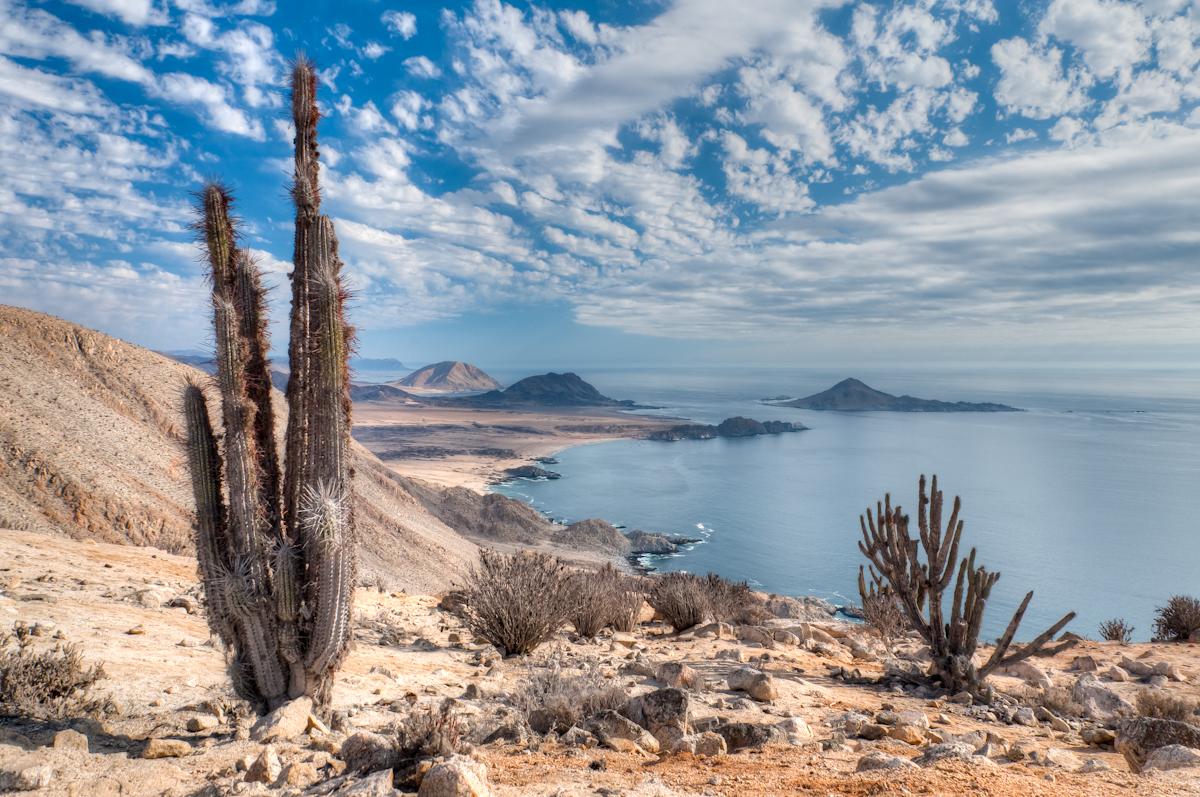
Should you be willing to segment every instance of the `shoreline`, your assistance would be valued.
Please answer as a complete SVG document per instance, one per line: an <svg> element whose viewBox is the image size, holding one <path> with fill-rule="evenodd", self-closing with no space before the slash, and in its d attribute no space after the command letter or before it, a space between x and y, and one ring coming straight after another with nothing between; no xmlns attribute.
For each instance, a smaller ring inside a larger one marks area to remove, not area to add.
<svg viewBox="0 0 1200 797"><path fill-rule="evenodd" d="M642 439L652 432L674 426L680 419L643 415L602 407L523 408L509 409L451 408L383 402L355 402L353 437L377 456L390 469L403 476L420 479L442 487L464 487L484 494L510 468L537 463L539 457L550 457L577 446L627 439Z"/></svg>

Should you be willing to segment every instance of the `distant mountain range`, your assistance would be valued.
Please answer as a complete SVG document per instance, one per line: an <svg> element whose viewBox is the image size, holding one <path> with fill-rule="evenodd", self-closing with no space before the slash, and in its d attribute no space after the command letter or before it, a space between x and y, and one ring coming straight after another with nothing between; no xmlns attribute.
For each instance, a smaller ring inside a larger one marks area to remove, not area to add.
<svg viewBox="0 0 1200 797"><path fill-rule="evenodd" d="M995 403L950 402L918 398L907 395L897 396L874 389L857 379L848 378L826 390L803 398L779 402L770 402L775 406L781 406L815 410L842 411L945 412L1013 412L1022 410L1007 405Z"/></svg>
<svg viewBox="0 0 1200 797"><path fill-rule="evenodd" d="M414 388L443 390L449 392L486 391L503 387L498 381L474 365L459 361L445 361L424 366L399 380L387 384L402 388Z"/></svg>
<svg viewBox="0 0 1200 797"><path fill-rule="evenodd" d="M632 401L614 399L603 395L593 386L574 373L551 373L525 377L504 390L494 390L478 395L443 399L438 402L445 405L483 407L522 406L567 407L619 407L634 408L638 406Z"/></svg>

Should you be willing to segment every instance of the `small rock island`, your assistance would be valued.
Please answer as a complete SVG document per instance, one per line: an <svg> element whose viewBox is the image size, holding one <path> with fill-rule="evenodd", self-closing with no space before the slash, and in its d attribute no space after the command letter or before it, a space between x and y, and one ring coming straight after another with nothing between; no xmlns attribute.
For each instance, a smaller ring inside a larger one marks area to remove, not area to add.
<svg viewBox="0 0 1200 797"><path fill-rule="evenodd" d="M914 412L1021 412L1019 408L997 403L950 402L917 398L909 395L896 396L874 389L857 379L848 378L826 390L806 397L782 402L771 402L772 406L791 407L811 410L852 412L873 411Z"/></svg>
<svg viewBox="0 0 1200 797"><path fill-rule="evenodd" d="M783 421L759 421L739 416L726 419L717 425L697 424L684 424L652 432L646 438L655 441L703 440L720 437L733 438L741 438L803 431L809 428L801 424Z"/></svg>

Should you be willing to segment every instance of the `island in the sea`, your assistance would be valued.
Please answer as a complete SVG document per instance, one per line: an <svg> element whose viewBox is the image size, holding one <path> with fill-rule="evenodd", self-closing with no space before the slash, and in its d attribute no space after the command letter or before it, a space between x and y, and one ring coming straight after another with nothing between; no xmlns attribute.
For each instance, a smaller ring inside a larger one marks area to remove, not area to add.
<svg viewBox="0 0 1200 797"><path fill-rule="evenodd" d="M852 412L870 411L917 412L1020 412L1019 408L1002 404L986 402L978 403L961 401L951 402L918 398L908 395L897 396L874 389L857 379L848 378L826 390L806 397L783 402L772 402L772 406L792 407L804 409Z"/></svg>
<svg viewBox="0 0 1200 797"><path fill-rule="evenodd" d="M650 432L647 436L647 440L660 441L670 441L711 439L719 437L738 438L803 431L809 428L801 424L783 421L759 421L739 416L726 419L717 425L697 424L684 424Z"/></svg>
<svg viewBox="0 0 1200 797"><path fill-rule="evenodd" d="M518 407L525 406L548 407L587 407L642 408L633 401L613 399L600 393L595 387L574 373L557 373L552 372L524 378L503 390L493 390L477 395L443 399L442 406L495 407Z"/></svg>

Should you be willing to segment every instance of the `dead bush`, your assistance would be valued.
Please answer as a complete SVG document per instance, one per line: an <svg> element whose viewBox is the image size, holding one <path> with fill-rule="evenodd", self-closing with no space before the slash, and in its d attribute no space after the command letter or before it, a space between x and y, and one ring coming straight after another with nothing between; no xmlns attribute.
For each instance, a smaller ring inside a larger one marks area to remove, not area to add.
<svg viewBox="0 0 1200 797"><path fill-rule="evenodd" d="M742 624L759 624L770 616L762 601L758 599L745 581L735 582L721 577L713 573L709 573L702 579L702 585L707 597L710 612L712 619L723 622Z"/></svg>
<svg viewBox="0 0 1200 797"><path fill-rule="evenodd" d="M453 711L454 700L446 699L440 705L418 707L381 733L360 732L352 735L343 742L341 757L350 772L365 773L391 768L395 774L394 783L400 787L414 785L421 761L431 758L469 752L471 746L465 741L469 730L461 716Z"/></svg>
<svg viewBox="0 0 1200 797"><path fill-rule="evenodd" d="M542 553L526 552L508 555L485 549L481 551L479 563L467 577L465 623L473 633L491 643L505 656L528 654L550 638L577 610L579 601L570 569L558 559Z"/></svg>
<svg viewBox="0 0 1200 797"><path fill-rule="evenodd" d="M628 696L624 689L612 679L606 678L597 662L586 661L577 666L570 666L559 651L547 659L544 665L531 670L520 691L512 696L512 703L525 717L531 728L540 733L563 732L598 712L607 709L617 710L627 702Z"/></svg>
<svg viewBox="0 0 1200 797"><path fill-rule="evenodd" d="M1104 621L1098 627L1099 634L1103 640L1119 642L1122 644L1129 644L1132 640L1134 627L1130 625L1122 618L1115 618Z"/></svg>
<svg viewBox="0 0 1200 797"><path fill-rule="evenodd" d="M668 573L655 578L647 600L656 611L679 633L700 624L710 617L708 594L700 578L688 573Z"/></svg>
<svg viewBox="0 0 1200 797"><path fill-rule="evenodd" d="M596 571L579 571L572 578L578 604L569 619L578 634L586 638L593 638L606 627L612 627L618 630L631 630L635 627L643 596L640 591L635 592L632 580L609 563ZM631 608L636 601L637 609Z"/></svg>
<svg viewBox="0 0 1200 797"><path fill-rule="evenodd" d="M643 605L645 601L645 593L640 579L625 576L624 583L624 588L615 595L613 607L612 626L616 631L625 632L633 632L638 626Z"/></svg>
<svg viewBox="0 0 1200 797"><path fill-rule="evenodd" d="M106 709L107 700L95 697L92 692L93 685L105 676L102 666L85 667L81 655L75 645L59 644L49 650L35 651L31 629L18 621L12 632L0 635L0 716L40 719L58 719L94 715Z"/></svg>
<svg viewBox="0 0 1200 797"><path fill-rule="evenodd" d="M1200 600L1190 596L1176 595L1171 597L1166 605L1156 610L1155 635L1156 641L1187 641L1192 634L1200 631Z"/></svg>
<svg viewBox="0 0 1200 797"><path fill-rule="evenodd" d="M1063 687L1052 687L1043 691L1037 702L1055 714L1061 717L1080 717L1084 715L1084 707L1073 698L1071 689Z"/></svg>
<svg viewBox="0 0 1200 797"><path fill-rule="evenodd" d="M862 605L863 620L878 633L886 649L890 653L895 640L904 634L907 629L907 621L904 611L894 593L889 588L863 596Z"/></svg>
<svg viewBox="0 0 1200 797"><path fill-rule="evenodd" d="M1172 694L1164 689L1143 689L1138 694L1136 700L1136 706L1139 716L1173 720L1190 723L1195 722L1195 716L1200 706L1195 702L1184 697Z"/></svg>

